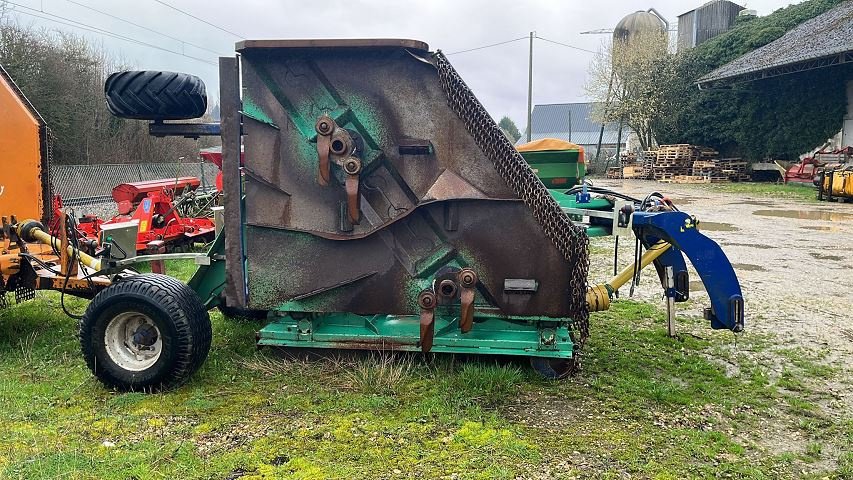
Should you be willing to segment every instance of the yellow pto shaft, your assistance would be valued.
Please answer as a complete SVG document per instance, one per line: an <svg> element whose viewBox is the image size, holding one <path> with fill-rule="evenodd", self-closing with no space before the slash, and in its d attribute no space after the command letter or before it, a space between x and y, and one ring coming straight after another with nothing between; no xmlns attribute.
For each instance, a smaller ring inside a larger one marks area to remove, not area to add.
<svg viewBox="0 0 853 480"><path fill-rule="evenodd" d="M635 274L635 264L632 263L609 281L603 284L590 287L587 293L587 302L589 307L589 311L601 311L609 309L611 295L631 279ZM642 256L640 262L640 270L646 267L671 247L670 244L664 241L660 241L649 248Z"/></svg>
<svg viewBox="0 0 853 480"><path fill-rule="evenodd" d="M18 225L18 234L25 242L38 242L49 246L60 251L62 242L60 238L54 237L45 232L41 223L35 220L27 220ZM67 254L74 257L78 256L83 264L96 271L101 271L101 260L91 256L82 251L78 251L70 244L67 248Z"/></svg>

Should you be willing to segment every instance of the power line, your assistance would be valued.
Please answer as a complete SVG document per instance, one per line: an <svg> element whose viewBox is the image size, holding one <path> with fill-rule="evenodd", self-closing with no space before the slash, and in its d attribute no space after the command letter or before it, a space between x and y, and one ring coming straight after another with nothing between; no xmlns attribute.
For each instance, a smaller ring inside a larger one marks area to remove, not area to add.
<svg viewBox="0 0 853 480"><path fill-rule="evenodd" d="M528 36L521 37L496 43L485 45L478 47L447 53L446 56L452 55L471 52L484 49L502 45L522 40L528 39ZM558 45L585 52L594 54L598 52L556 41L545 38L534 34L534 38Z"/></svg>
<svg viewBox="0 0 853 480"><path fill-rule="evenodd" d="M125 41L147 47L181 56L214 66L218 65L214 62L182 53L119 34L71 19L42 11L6 0L8 4L43 14L44 15L18 10L14 10L19 13L86 31Z"/></svg>
<svg viewBox="0 0 853 480"><path fill-rule="evenodd" d="M231 54L224 54L184 40L156 30L117 16L103 11L74 0L66 0L66 1L108 17L112 18L136 27L156 34L169 39L174 40L186 45L218 55L227 56Z"/></svg>
<svg viewBox="0 0 853 480"><path fill-rule="evenodd" d="M445 54L446 56L464 53L480 50L510 43L521 40L528 39L528 36L521 37L492 44L482 46L464 50L457 51Z"/></svg>
<svg viewBox="0 0 853 480"><path fill-rule="evenodd" d="M171 9L183 14L203 23L208 25L221 31L229 34L240 39L245 39L246 37L233 32L196 16L191 13L185 11L171 5L160 0L153 0L156 2Z"/></svg>
<svg viewBox="0 0 853 480"><path fill-rule="evenodd" d="M598 52L591 50L578 47L564 43L548 39L537 35L535 38L554 44L559 45L573 49L593 54L597 54Z"/></svg>

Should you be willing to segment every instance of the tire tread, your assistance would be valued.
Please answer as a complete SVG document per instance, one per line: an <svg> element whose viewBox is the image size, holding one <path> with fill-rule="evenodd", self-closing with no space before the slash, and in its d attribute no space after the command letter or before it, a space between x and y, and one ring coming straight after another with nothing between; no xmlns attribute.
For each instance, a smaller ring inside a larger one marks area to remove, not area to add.
<svg viewBox="0 0 853 480"><path fill-rule="evenodd" d="M79 324L79 336L84 357L89 368L102 382L109 386L124 390L152 388L157 390L172 388L183 383L202 365L208 354L212 339L212 330L208 313L195 292L182 282L172 277L156 274L144 274L131 277L114 284L101 292L92 300ZM165 377L156 385L132 384L115 377L106 370L97 368L97 359L92 345L91 332L102 310L118 300L123 296L144 297L150 299L166 311L176 330L174 342L177 352L174 363Z"/></svg>
<svg viewBox="0 0 853 480"><path fill-rule="evenodd" d="M111 74L105 82L105 95L108 109L113 115L123 118L149 120L179 120L197 118L203 116L207 108L206 87L199 77L183 73L156 71L123 71Z"/></svg>

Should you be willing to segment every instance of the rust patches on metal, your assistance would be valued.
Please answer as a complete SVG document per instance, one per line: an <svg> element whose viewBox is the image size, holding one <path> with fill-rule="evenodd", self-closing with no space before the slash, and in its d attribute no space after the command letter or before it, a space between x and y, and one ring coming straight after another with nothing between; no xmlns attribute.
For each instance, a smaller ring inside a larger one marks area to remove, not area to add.
<svg viewBox="0 0 853 480"><path fill-rule="evenodd" d="M434 338L435 323L434 310L437 303L437 299L435 293L430 290L423 290L418 297L418 304L420 308L420 342L422 353L428 353L431 349L433 344Z"/></svg>
<svg viewBox="0 0 853 480"><path fill-rule="evenodd" d="M421 201L425 202L432 201L437 201L453 199L484 199L488 197L469 183L450 170L445 169L425 194Z"/></svg>
<svg viewBox="0 0 853 480"><path fill-rule="evenodd" d="M338 48L402 48L428 52L429 48L428 44L422 41L407 39L379 39L361 38L359 39L306 39L284 40L244 40L237 43L236 48L237 52L247 49L315 49Z"/></svg>
<svg viewBox="0 0 853 480"><path fill-rule="evenodd" d="M478 276L471 268L464 268L458 272L457 276L458 282L461 287L460 300L461 307L460 312L460 329L462 333L467 333L473 328L474 301Z"/></svg>
<svg viewBox="0 0 853 480"><path fill-rule="evenodd" d="M350 223L356 225L360 223L360 197L359 193L360 173L362 168L362 164L360 160L354 157L351 157L344 162L343 167L347 175L345 182L345 188L347 200L347 212Z"/></svg>
<svg viewBox="0 0 853 480"><path fill-rule="evenodd" d="M316 143L318 155L318 176L317 180L319 185L324 186L328 186L330 179L330 163L331 135L337 127L333 119L327 115L321 115L315 124L315 130L318 134Z"/></svg>
<svg viewBox="0 0 853 480"><path fill-rule="evenodd" d="M341 340L330 342L337 348L346 349L369 350L403 350L412 345L410 344L399 342L394 342L384 339L370 342L359 340Z"/></svg>

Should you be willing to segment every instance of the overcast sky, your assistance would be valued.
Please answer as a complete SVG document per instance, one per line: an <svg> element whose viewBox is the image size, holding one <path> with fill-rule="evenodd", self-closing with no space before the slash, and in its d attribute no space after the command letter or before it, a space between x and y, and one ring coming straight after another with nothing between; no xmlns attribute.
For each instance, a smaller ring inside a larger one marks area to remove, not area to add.
<svg viewBox="0 0 853 480"><path fill-rule="evenodd" d="M382 37L409 38L426 41L432 49L451 53L526 36L531 31L544 38L589 50L598 50L608 35L581 35L582 31L612 27L624 16L634 11L654 7L673 23L680 14L701 4L704 0L581 0L432 0L410 1L367 0L283 1L245 0L33 0L9 0L34 10L11 5L20 21L47 28L73 31L93 40L128 63L142 69L174 70L197 74L205 80L212 103L218 94L217 67L199 60L74 28L29 15L23 12L56 19L56 15L210 62L216 63L217 54L182 43L85 8L82 4L224 55L230 53L239 38L173 10L164 4L170 4L244 38L319 38ZM509 115L523 131L526 120L528 40L524 39L503 45L449 56L451 61L493 116ZM593 54L538 40L534 44L534 104L585 101L584 81ZM778 0L749 0L741 3L763 15L798 1Z"/></svg>

